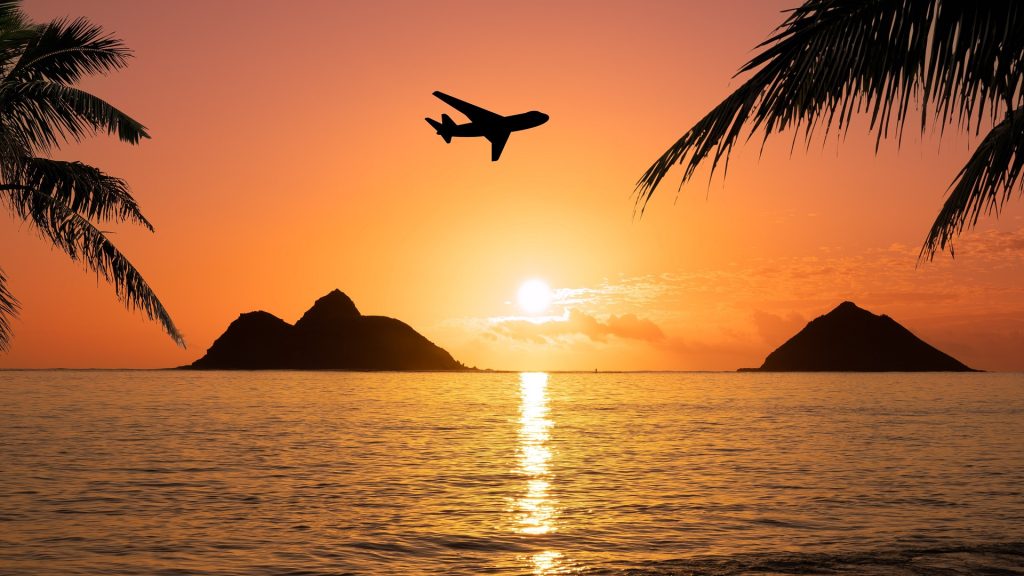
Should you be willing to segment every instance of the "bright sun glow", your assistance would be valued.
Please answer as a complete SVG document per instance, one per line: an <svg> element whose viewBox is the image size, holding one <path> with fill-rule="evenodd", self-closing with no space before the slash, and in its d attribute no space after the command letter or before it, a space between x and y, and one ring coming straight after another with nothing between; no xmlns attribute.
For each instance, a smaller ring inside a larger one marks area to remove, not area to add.
<svg viewBox="0 0 1024 576"><path fill-rule="evenodd" d="M552 295L551 290L547 283L539 279L532 279L523 283L519 288L517 297L518 303L521 309L528 313L533 314L544 312L551 305Z"/></svg>

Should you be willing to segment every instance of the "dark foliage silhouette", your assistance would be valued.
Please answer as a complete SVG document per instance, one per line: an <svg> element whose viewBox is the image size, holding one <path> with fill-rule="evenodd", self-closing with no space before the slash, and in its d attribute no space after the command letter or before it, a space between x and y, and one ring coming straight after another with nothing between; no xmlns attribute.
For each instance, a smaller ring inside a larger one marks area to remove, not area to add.
<svg viewBox="0 0 1024 576"><path fill-rule="evenodd" d="M498 161L511 132L524 130L538 126L548 121L549 116L541 112L534 111L508 116L503 116L437 91L432 94L462 113L471 121L469 123L458 125L446 114L442 115L441 122L428 117L426 120L446 142L450 143L453 137L484 137L492 143L492 161Z"/></svg>
<svg viewBox="0 0 1024 576"><path fill-rule="evenodd" d="M922 131L931 123L977 133L990 122L992 127L954 179L947 198L922 247L921 259L929 259L946 247L953 253L953 239L967 227L973 227L981 214L997 213L1014 192L1021 193L1024 157L1024 3L1014 0L809 0L796 9L760 48L760 52L738 71L751 77L689 130L650 167L636 185L636 207L641 214L663 178L676 163L684 166L681 185L691 179L698 165L710 158L712 173L727 157L741 135L762 132L764 138L791 128L809 143L819 127L824 138L833 129L845 134L854 113L869 113L871 130L877 134L876 147L882 138L893 136L900 140L907 118L919 113Z"/></svg>
<svg viewBox="0 0 1024 576"><path fill-rule="evenodd" d="M144 126L103 100L74 86L84 76L124 68L131 54L124 44L84 18L31 24L20 11L18 1L0 0L0 200L17 219L24 221L63 252L112 284L118 297L129 309L140 309L151 319L159 322L175 342L184 347L184 340L164 307L144 278L96 225L113 222L132 222L153 231L151 223L144 217L124 181L83 163L53 160L42 156L66 143L99 133L116 134L121 141L134 145L148 136ZM10 320L19 308L4 275L0 273L0 350L7 350L11 336Z"/></svg>

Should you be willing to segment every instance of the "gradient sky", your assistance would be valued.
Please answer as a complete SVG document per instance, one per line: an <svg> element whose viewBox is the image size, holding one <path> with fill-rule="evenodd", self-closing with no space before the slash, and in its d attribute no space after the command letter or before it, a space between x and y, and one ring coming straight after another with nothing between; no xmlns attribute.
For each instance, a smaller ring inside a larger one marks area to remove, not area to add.
<svg viewBox="0 0 1024 576"><path fill-rule="evenodd" d="M641 221L633 218L630 194L638 177L673 141L739 84L732 76L796 1L734 0L715 2L465 2L71 1L27 0L23 8L34 20L83 15L122 38L136 53L128 69L83 84L147 125L153 137L135 148L102 136L63 148L56 157L86 161L127 180L157 232L117 225L113 238L154 287L188 340L188 350L177 348L158 326L117 303L112 289L9 217L0 230L10 288L23 303L10 353L0 356L0 367L168 367L195 361L239 313L262 308L292 323L318 298L336 287L350 295L363 313L399 317L468 365L501 369L727 369L755 365L807 322L846 299L890 317L974 368L1024 371L1024 203L1019 200L960 239L955 261L946 254L916 268L917 252L954 176L980 138L908 130L901 147L885 142L877 153L863 121L847 137L792 147L786 135L772 140L760 158L756 142L734 152L727 178L699 176L676 197L677 173L670 174ZM499 163L490 163L487 142L461 138L446 146L422 118L453 112L430 94L439 89L505 115L538 108L552 117L544 126L512 136ZM524 318L514 299L521 282L542 277L557 291L548 322Z"/></svg>

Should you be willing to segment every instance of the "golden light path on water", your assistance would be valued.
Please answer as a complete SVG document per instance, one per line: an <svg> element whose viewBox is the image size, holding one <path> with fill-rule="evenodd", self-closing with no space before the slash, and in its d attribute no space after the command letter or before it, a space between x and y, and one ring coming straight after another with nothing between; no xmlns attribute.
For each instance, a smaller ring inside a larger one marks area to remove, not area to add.
<svg viewBox="0 0 1024 576"><path fill-rule="evenodd" d="M548 375L544 373L520 373L521 401L519 439L519 472L526 480L526 493L517 501L518 529L522 534L539 535L551 533L557 530L555 523L556 507L549 494L552 479L549 464L552 455L548 445L549 431L553 424L548 418L547 393ZM554 573L558 568L562 554L556 551L546 550L532 556L534 574L541 575Z"/></svg>

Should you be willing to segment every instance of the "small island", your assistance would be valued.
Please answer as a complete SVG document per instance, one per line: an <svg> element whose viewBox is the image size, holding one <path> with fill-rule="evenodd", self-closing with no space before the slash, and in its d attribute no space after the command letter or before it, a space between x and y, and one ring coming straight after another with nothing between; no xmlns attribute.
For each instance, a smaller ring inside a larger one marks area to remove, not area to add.
<svg viewBox="0 0 1024 576"><path fill-rule="evenodd" d="M877 315L861 308L852 302L846 300L830 312L811 321L799 332L770 354L759 368L741 368L740 371L766 371L787 372L800 371L873 372L896 371L916 372L925 371L975 371L954 358L923 341L887 315Z"/></svg>
<svg viewBox="0 0 1024 576"><path fill-rule="evenodd" d="M212 345L204 356L190 365L181 367L189 369L288 369L311 370L446 370L470 370L445 351L404 323L391 317L361 315L350 297L336 289L321 298L293 325L265 311L242 313Z"/></svg>

